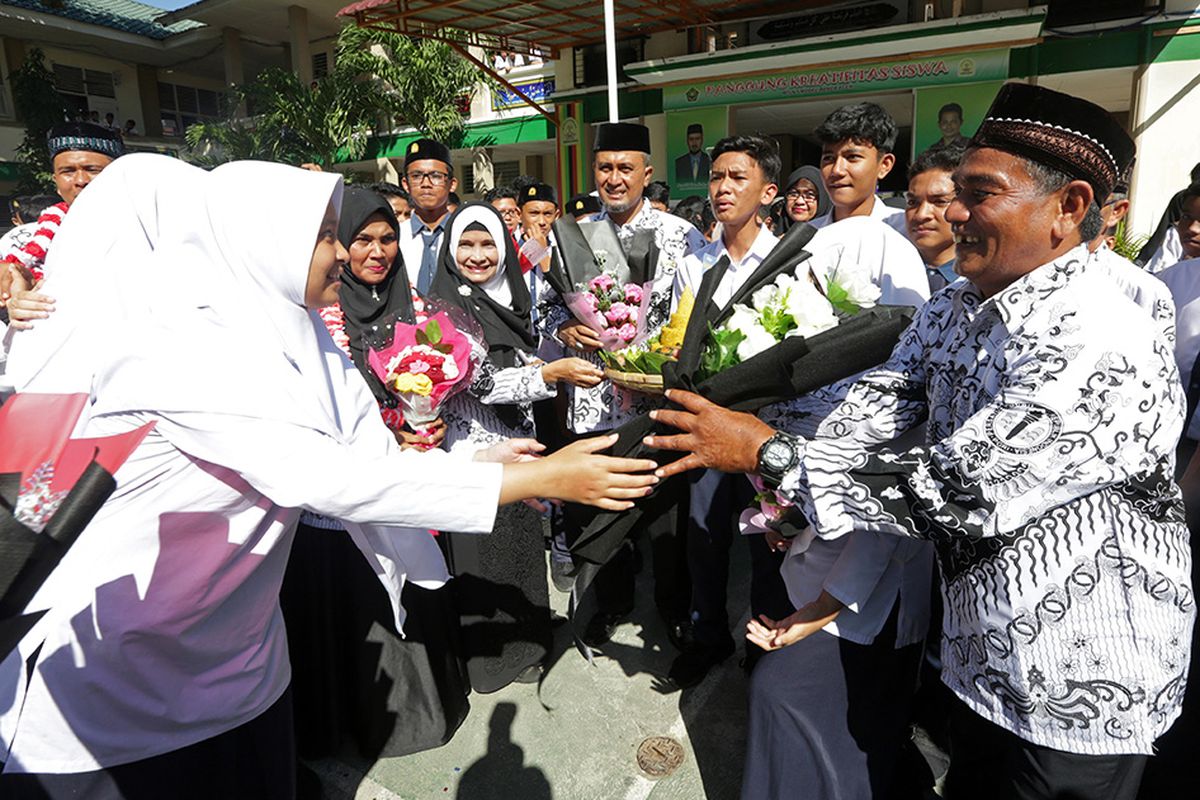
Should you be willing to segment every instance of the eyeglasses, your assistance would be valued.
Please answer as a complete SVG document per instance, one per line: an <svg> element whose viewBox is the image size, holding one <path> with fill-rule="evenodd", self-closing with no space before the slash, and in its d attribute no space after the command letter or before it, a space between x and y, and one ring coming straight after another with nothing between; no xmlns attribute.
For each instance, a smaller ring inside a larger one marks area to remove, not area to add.
<svg viewBox="0 0 1200 800"><path fill-rule="evenodd" d="M818 200L818 196L815 192L799 191L790 191L785 194L786 200L793 202L799 199L803 199L810 203L816 202Z"/></svg>
<svg viewBox="0 0 1200 800"><path fill-rule="evenodd" d="M412 184L419 184L426 180L433 186L439 186L445 184L451 175L445 172L432 171L430 172L413 172L406 175L408 181Z"/></svg>
<svg viewBox="0 0 1200 800"><path fill-rule="evenodd" d="M521 213L519 209L503 209L499 212L503 218L520 216Z"/></svg>

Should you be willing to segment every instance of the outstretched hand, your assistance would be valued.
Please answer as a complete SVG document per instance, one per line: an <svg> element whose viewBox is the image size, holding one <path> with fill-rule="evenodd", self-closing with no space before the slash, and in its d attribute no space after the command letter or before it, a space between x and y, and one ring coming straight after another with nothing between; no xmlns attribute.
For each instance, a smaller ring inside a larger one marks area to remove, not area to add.
<svg viewBox="0 0 1200 800"><path fill-rule="evenodd" d="M663 479L692 469L709 468L731 473L753 473L757 468L758 451L764 442L774 434L774 429L751 414L731 411L715 404L694 393L676 389L666 392L666 398L682 408L678 409L661 409L651 412L651 419L678 429L684 433L667 436L648 436L643 441L648 447L685 452L686 456L657 470L656 475Z"/></svg>
<svg viewBox="0 0 1200 800"><path fill-rule="evenodd" d="M539 458L541 453L546 449L545 445L533 439L525 438L518 438L514 439L507 439L485 449L475 452L474 461L502 463L517 463L531 461Z"/></svg>
<svg viewBox="0 0 1200 800"><path fill-rule="evenodd" d="M760 615L759 619L750 619L747 624L746 639L767 651L780 649L803 639L834 621L844 607L842 603L822 589L821 595L815 600L782 620L774 620L764 615Z"/></svg>
<svg viewBox="0 0 1200 800"><path fill-rule="evenodd" d="M608 511L622 511L633 507L634 501L649 494L658 480L651 472L658 465L650 459L623 458L601 455L600 452L611 447L617 440L616 434L580 440L543 459L544 464L552 468L551 491L544 492L543 496L595 506Z"/></svg>

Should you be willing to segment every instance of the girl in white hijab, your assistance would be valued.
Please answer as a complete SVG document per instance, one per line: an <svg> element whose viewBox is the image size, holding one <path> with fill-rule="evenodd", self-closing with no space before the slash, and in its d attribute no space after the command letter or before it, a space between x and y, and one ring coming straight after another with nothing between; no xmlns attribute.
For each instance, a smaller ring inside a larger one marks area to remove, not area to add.
<svg viewBox="0 0 1200 800"><path fill-rule="evenodd" d="M56 314L14 337L10 370L19 391L85 391L91 394L83 435L110 435L154 422L155 428L116 476L119 487L26 610L47 613L0 669L0 797L160 797L166 784L176 797L290 797L294 773L290 740L287 649L277 597L297 516L303 508L343 520L391 594L399 628L404 621L398 595L406 579L437 586L448 576L427 528L489 532L499 505L541 494L625 508L654 481L635 473L654 464L606 458L587 447L528 462L502 465L399 451L358 371L335 346L314 310L334 300L345 252L336 239L340 178L271 164L234 162L208 174L165 157L136 154L116 162L91 184L57 237L45 290L57 298ZM490 455L511 457L537 448L529 442L496 447Z"/></svg>

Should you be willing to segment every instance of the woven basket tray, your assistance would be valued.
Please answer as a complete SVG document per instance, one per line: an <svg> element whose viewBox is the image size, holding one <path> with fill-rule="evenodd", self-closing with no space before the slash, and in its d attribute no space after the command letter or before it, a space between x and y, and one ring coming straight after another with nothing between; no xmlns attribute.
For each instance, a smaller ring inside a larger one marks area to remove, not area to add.
<svg viewBox="0 0 1200 800"><path fill-rule="evenodd" d="M617 385L629 390L649 394L660 395L664 393L663 376L659 375L620 371L608 366L605 370L605 376Z"/></svg>

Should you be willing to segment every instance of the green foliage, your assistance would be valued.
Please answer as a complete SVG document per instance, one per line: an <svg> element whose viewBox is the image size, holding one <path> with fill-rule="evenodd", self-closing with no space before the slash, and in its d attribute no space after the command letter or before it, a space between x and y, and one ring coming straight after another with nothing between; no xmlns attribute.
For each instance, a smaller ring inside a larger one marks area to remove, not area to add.
<svg viewBox="0 0 1200 800"><path fill-rule="evenodd" d="M1121 256L1131 261L1135 259L1149 240L1149 235L1132 234L1128 228L1128 218L1124 218L1117 224L1112 245L1112 250Z"/></svg>
<svg viewBox="0 0 1200 800"><path fill-rule="evenodd" d="M699 379L718 374L729 367L739 363L741 359L736 352L738 347L747 336L741 331L733 328L714 329L709 323L709 342L702 356L699 368Z"/></svg>
<svg viewBox="0 0 1200 800"><path fill-rule="evenodd" d="M49 129L66 118L66 106L56 89L54 74L44 65L44 55L40 49L34 48L28 52L20 67L10 73L15 110L25 125L25 134L16 152L20 168L20 176L17 191L23 193L53 193L52 164L46 140Z"/></svg>
<svg viewBox="0 0 1200 800"><path fill-rule="evenodd" d="M656 338L644 346L630 347L617 352L597 351L600 358L608 366L620 371L634 373L662 375L663 367L667 362L678 360L673 356L653 350L652 345L658 340Z"/></svg>
<svg viewBox="0 0 1200 800"><path fill-rule="evenodd" d="M479 82L491 83L476 66L463 58L444 42L413 39L398 33L351 26L344 27L338 38L338 58L348 60L360 74L373 76L382 108L391 111L395 121L410 125L425 135L441 142L454 149L466 144L466 119L459 107L462 97L470 98Z"/></svg>
<svg viewBox="0 0 1200 800"><path fill-rule="evenodd" d="M453 148L464 145L466 126L458 101L472 92L482 74L444 43L413 40L399 34L365 29L350 25L339 34L332 71L309 86L304 84L289 70L271 69L230 92L223 120L195 124L186 131L190 160L208 167L229 160L254 158L295 164L313 162L328 168L338 161L354 161L364 156L370 132L392 130L400 120Z"/></svg>
<svg viewBox="0 0 1200 800"><path fill-rule="evenodd" d="M353 160L364 154L374 117L376 104L370 84L349 68L349 64L339 63L331 72L307 86L291 71L275 68L264 70L253 82L234 88L228 98L225 118L221 121L200 123L189 127L185 134L194 161L208 166L230 160L252 158L297 164L311 162L330 168L340 156ZM253 109L254 115L248 119L239 115L242 106Z"/></svg>

